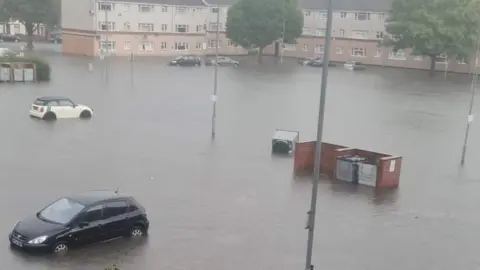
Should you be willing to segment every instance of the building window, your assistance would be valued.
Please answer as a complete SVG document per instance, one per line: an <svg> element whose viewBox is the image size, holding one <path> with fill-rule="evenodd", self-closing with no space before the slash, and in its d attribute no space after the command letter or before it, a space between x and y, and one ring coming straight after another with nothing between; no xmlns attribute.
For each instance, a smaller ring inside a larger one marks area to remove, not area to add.
<svg viewBox="0 0 480 270"><path fill-rule="evenodd" d="M102 21L98 22L98 29L104 31L110 31L115 30L115 22L110 22L112 21L107 22Z"/></svg>
<svg viewBox="0 0 480 270"><path fill-rule="evenodd" d="M124 4L124 7L126 12L130 11L130 9L131 5L129 4Z"/></svg>
<svg viewBox="0 0 480 270"><path fill-rule="evenodd" d="M149 52L153 51L154 46L152 42L147 41L145 42L141 42L139 45L139 51L144 52Z"/></svg>
<svg viewBox="0 0 480 270"><path fill-rule="evenodd" d="M297 50L296 49L296 44L283 44L283 46L284 50L293 51Z"/></svg>
<svg viewBox="0 0 480 270"><path fill-rule="evenodd" d="M202 32L203 28L203 25L197 25L196 28L196 32Z"/></svg>
<svg viewBox="0 0 480 270"><path fill-rule="evenodd" d="M114 9L114 4L106 2L98 2L98 10L105 11L113 11Z"/></svg>
<svg viewBox="0 0 480 270"><path fill-rule="evenodd" d="M352 48L351 52L351 56L356 57L366 57L366 49L364 48Z"/></svg>
<svg viewBox="0 0 480 270"><path fill-rule="evenodd" d="M385 19L385 13L378 13L378 19L382 21L386 20Z"/></svg>
<svg viewBox="0 0 480 270"><path fill-rule="evenodd" d="M389 57L390 60L406 60L405 52L403 50L399 50L396 52L390 52Z"/></svg>
<svg viewBox="0 0 480 270"><path fill-rule="evenodd" d="M368 31L360 30L353 30L352 33L352 38L357 39L366 39L368 34Z"/></svg>
<svg viewBox="0 0 480 270"><path fill-rule="evenodd" d="M231 47L237 47L238 45L231 40L228 40L227 43L228 46Z"/></svg>
<svg viewBox="0 0 480 270"><path fill-rule="evenodd" d="M467 62L466 58L458 58L457 61L457 63L462 65L467 64Z"/></svg>
<svg viewBox="0 0 480 270"><path fill-rule="evenodd" d="M184 42L176 42L175 45L175 50L178 51L188 51L188 44Z"/></svg>
<svg viewBox="0 0 480 270"><path fill-rule="evenodd" d="M340 18L342 19L346 19L347 17L347 12L340 12Z"/></svg>
<svg viewBox="0 0 480 270"><path fill-rule="evenodd" d="M124 50L131 50L131 42L129 41L125 41L124 44Z"/></svg>
<svg viewBox="0 0 480 270"><path fill-rule="evenodd" d="M178 25L177 23L176 28L176 32L184 33L189 31L189 29L188 25Z"/></svg>
<svg viewBox="0 0 480 270"><path fill-rule="evenodd" d="M325 36L325 33L326 29L324 28L317 28L315 34L317 36Z"/></svg>
<svg viewBox="0 0 480 270"><path fill-rule="evenodd" d="M176 12L179 13L186 13L187 12L187 8L185 7L176 7Z"/></svg>
<svg viewBox="0 0 480 270"><path fill-rule="evenodd" d="M168 29L168 25L166 24L162 24L161 26L161 30L162 32L166 32Z"/></svg>
<svg viewBox="0 0 480 270"><path fill-rule="evenodd" d="M217 46L217 41L215 40L209 40L208 43L208 48L216 48ZM221 42L218 43L220 49L220 46Z"/></svg>
<svg viewBox="0 0 480 270"><path fill-rule="evenodd" d="M447 55L443 53L443 54L438 55L436 58L436 63L444 64L447 63L447 59L448 59Z"/></svg>
<svg viewBox="0 0 480 270"><path fill-rule="evenodd" d="M311 12L310 11L306 11L305 10L304 15L307 17L311 16Z"/></svg>
<svg viewBox="0 0 480 270"><path fill-rule="evenodd" d="M219 12L219 8L218 7L214 7L212 8L211 9L211 13L218 13Z"/></svg>
<svg viewBox="0 0 480 270"><path fill-rule="evenodd" d="M126 31L130 31L131 30L131 26L129 22L125 22L124 24L124 28Z"/></svg>
<svg viewBox="0 0 480 270"><path fill-rule="evenodd" d="M344 37L345 35L345 30L344 29L340 29L339 32L340 37Z"/></svg>
<svg viewBox="0 0 480 270"><path fill-rule="evenodd" d="M304 44L303 47L303 51L308 51L308 44Z"/></svg>
<svg viewBox="0 0 480 270"><path fill-rule="evenodd" d="M376 53L374 57L379 58L377 57L381 57L381 50L382 49L378 48L376 49Z"/></svg>
<svg viewBox="0 0 480 270"><path fill-rule="evenodd" d="M103 51L115 51L115 45L116 45L115 41L100 41L99 48Z"/></svg>
<svg viewBox="0 0 480 270"><path fill-rule="evenodd" d="M168 6L162 6L161 10L162 10L163 13L167 13L168 11Z"/></svg>
<svg viewBox="0 0 480 270"><path fill-rule="evenodd" d="M376 34L376 38L379 39L383 39L384 33L381 31L377 31Z"/></svg>
<svg viewBox="0 0 480 270"><path fill-rule="evenodd" d="M356 12L355 15L355 20L358 20L362 21L366 20L370 20L370 13L360 12Z"/></svg>
<svg viewBox="0 0 480 270"><path fill-rule="evenodd" d="M322 19L327 19L328 17L328 13L326 12L320 12L319 14L319 18Z"/></svg>
<svg viewBox="0 0 480 270"><path fill-rule="evenodd" d="M302 34L304 35L308 35L309 33L309 28L307 27L303 27Z"/></svg>
<svg viewBox="0 0 480 270"><path fill-rule="evenodd" d="M412 58L416 61L422 61L423 59L423 57L421 56L417 56L419 55L413 57L415 58Z"/></svg>
<svg viewBox="0 0 480 270"><path fill-rule="evenodd" d="M324 54L324 45L316 45L315 49L315 53L318 54Z"/></svg>
<svg viewBox="0 0 480 270"><path fill-rule="evenodd" d="M160 47L163 51L164 50L167 48L167 42L162 42L160 43Z"/></svg>
<svg viewBox="0 0 480 270"><path fill-rule="evenodd" d="M149 12L153 12L154 8L154 6L152 5L148 5L140 4L139 7L139 12L147 13Z"/></svg>
<svg viewBox="0 0 480 270"><path fill-rule="evenodd" d="M217 23L209 23L209 30L212 31L217 31ZM218 30L219 32L222 28L222 24L220 22L218 25Z"/></svg>
<svg viewBox="0 0 480 270"><path fill-rule="evenodd" d="M197 50L201 50L202 48L202 43L198 42L196 44L196 48Z"/></svg>
<svg viewBox="0 0 480 270"><path fill-rule="evenodd" d="M154 30L154 24L150 23L139 23L138 26L139 31L144 32L153 32Z"/></svg>
<svg viewBox="0 0 480 270"><path fill-rule="evenodd" d="M343 48L341 47L336 47L336 54L338 55L342 55L343 53Z"/></svg>

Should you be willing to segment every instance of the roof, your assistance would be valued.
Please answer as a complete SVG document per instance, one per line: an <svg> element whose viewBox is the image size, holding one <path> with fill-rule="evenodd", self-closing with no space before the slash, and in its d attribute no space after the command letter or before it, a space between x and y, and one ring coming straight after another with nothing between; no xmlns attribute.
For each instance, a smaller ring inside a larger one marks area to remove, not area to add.
<svg viewBox="0 0 480 270"><path fill-rule="evenodd" d="M69 100L69 98L58 96L43 96L45 97L40 97L36 99L38 100L45 101L62 100L66 99Z"/></svg>
<svg viewBox="0 0 480 270"><path fill-rule="evenodd" d="M377 12L389 11L394 0L333 0L333 10L358 11L379 11ZM300 7L305 9L320 10L327 10L328 6L328 0L298 0ZM229 6L234 4L238 0L205 0L208 4L215 5L220 5Z"/></svg>
<svg viewBox="0 0 480 270"><path fill-rule="evenodd" d="M276 130L276 131L273 137L274 140L279 140L296 141L298 138L299 134L297 131L281 130Z"/></svg>
<svg viewBox="0 0 480 270"><path fill-rule="evenodd" d="M205 3L201 0L109 0L112 2L122 2L129 3L150 4L161 4L168 5L189 6L205 6Z"/></svg>
<svg viewBox="0 0 480 270"><path fill-rule="evenodd" d="M115 191L105 190L96 190L94 191L89 191L77 194L67 197L67 198L77 202L86 206L97 203L97 202L102 201L119 198L124 198L127 196L120 194L116 193Z"/></svg>

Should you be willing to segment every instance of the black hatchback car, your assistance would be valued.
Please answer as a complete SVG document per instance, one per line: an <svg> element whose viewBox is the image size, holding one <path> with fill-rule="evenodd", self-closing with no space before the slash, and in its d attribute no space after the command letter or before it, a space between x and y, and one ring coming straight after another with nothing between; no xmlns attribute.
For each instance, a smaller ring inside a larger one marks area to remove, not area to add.
<svg viewBox="0 0 480 270"><path fill-rule="evenodd" d="M147 235L149 224L146 211L133 197L119 194L113 191L91 191L59 199L34 215L18 222L9 236L11 246L27 251L34 251L64 253L70 248L107 240L124 236L129 237L139 237Z"/></svg>
<svg viewBox="0 0 480 270"><path fill-rule="evenodd" d="M202 61L201 60L199 56L191 55L183 55L185 56L180 56L176 58L169 63L169 65L174 66L201 66Z"/></svg>
<svg viewBox="0 0 480 270"><path fill-rule="evenodd" d="M0 41L3 42L20 42L20 38L18 36L6 34L0 34Z"/></svg>

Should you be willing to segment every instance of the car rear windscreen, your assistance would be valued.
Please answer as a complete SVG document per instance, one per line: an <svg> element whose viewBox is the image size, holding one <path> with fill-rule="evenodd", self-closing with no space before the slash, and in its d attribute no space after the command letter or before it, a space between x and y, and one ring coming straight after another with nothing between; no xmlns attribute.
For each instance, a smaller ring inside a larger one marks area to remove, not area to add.
<svg viewBox="0 0 480 270"><path fill-rule="evenodd" d="M43 100L37 100L39 99L35 100L34 105L44 106L48 103L47 102Z"/></svg>

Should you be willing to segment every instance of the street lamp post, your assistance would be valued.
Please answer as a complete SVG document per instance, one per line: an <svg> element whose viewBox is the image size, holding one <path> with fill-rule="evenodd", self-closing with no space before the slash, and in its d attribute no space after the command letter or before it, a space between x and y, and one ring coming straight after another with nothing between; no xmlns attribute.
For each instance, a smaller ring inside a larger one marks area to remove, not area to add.
<svg viewBox="0 0 480 270"><path fill-rule="evenodd" d="M217 5L217 9L216 28L216 38L215 55L214 76L214 88L212 98L213 105L212 120L212 125L211 136L212 140L215 139L216 133L216 109L218 85L218 61L219 47L220 15L220 7L221 6Z"/></svg>
<svg viewBox="0 0 480 270"><path fill-rule="evenodd" d="M314 161L314 175L312 188L311 205L308 214L308 221L307 225L308 233L307 249L305 270L313 270L312 259L313 246L316 210L318 187L320 175L320 167L321 157L322 139L325 109L326 93L328 74L328 66L329 62L331 41L332 23L332 17L333 11L332 4L332 0L328 0L328 5L327 26L325 38L325 44L324 49L325 51L323 61L322 75L320 99L317 129L317 137Z"/></svg>
<svg viewBox="0 0 480 270"><path fill-rule="evenodd" d="M280 63L283 63L284 46L285 37L286 25L286 20L283 21L282 30L281 44L280 53Z"/></svg>
<svg viewBox="0 0 480 270"><path fill-rule="evenodd" d="M461 161L461 165L462 167L465 163L466 153L468 141L469 132L471 124L473 121L474 116L473 114L473 110L475 97L476 87L478 79L477 66L478 59L475 63L474 71L472 80L470 101L469 110L466 129L462 151ZM480 40L477 46L476 57L477 59L480 51Z"/></svg>

